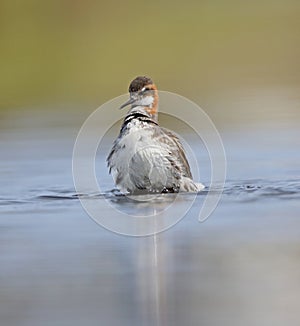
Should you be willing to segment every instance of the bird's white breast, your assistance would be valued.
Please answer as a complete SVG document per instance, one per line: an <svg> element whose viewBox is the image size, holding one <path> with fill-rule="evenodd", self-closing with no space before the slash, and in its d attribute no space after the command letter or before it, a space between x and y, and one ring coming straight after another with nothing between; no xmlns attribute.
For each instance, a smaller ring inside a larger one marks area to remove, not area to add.
<svg viewBox="0 0 300 326"><path fill-rule="evenodd" d="M154 130L151 128L143 128L140 122L130 122L128 125L128 132L123 135L119 140L118 145L118 149L114 154L112 165L112 174L115 181L118 185L118 180L123 180L119 185L125 190L134 190L137 185L144 186L152 186L147 184L147 179L151 180L151 184L155 184L158 188L164 186L167 182L166 178L168 178L168 167L170 163L167 159L169 153L167 148L164 147L154 135Z"/></svg>

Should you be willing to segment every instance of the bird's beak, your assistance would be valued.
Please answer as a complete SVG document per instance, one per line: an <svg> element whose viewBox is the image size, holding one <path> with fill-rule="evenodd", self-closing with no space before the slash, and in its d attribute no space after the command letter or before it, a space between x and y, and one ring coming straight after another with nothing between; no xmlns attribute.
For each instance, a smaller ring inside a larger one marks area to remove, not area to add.
<svg viewBox="0 0 300 326"><path fill-rule="evenodd" d="M121 105L119 109L122 109L127 106L134 103L136 100L137 99L133 97L129 97L131 98L127 101L122 105Z"/></svg>

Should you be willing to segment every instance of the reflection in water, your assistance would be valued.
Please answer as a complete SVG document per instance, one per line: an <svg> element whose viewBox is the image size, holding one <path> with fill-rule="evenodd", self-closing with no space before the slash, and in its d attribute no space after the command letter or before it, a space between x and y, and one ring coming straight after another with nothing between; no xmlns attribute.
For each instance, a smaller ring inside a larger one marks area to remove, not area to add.
<svg viewBox="0 0 300 326"><path fill-rule="evenodd" d="M161 261L160 260L161 252L156 251L158 250L157 235L153 236L152 250L150 250L143 245L139 246L138 251L136 264L137 274L137 278L136 280L138 284L136 293L138 300L137 312L141 314L140 318L142 322L141 325L161 325L161 309L166 308L162 306L163 283L162 280L163 274L160 268Z"/></svg>

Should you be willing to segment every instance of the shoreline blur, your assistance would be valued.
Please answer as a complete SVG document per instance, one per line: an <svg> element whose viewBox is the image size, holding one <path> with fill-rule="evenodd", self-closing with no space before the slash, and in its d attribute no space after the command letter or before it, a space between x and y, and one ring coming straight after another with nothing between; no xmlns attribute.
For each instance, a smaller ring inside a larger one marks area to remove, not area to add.
<svg viewBox="0 0 300 326"><path fill-rule="evenodd" d="M139 1L108 3L93 1L16 1L5 0L0 2L1 40L0 62L1 68L0 88L0 110L38 106L43 107L57 103L82 103L87 106L95 107L114 97L126 92L130 80L137 75L148 74L155 80L159 88L180 94L199 102L200 107L206 105L212 97L220 97L234 89L259 89L274 90L275 95L277 89L296 89L299 94L300 80L300 68L299 64L300 50L299 38L300 34L300 3L295 1L253 1L249 3L234 1L192 1L184 5L178 1L155 1L143 4Z"/></svg>

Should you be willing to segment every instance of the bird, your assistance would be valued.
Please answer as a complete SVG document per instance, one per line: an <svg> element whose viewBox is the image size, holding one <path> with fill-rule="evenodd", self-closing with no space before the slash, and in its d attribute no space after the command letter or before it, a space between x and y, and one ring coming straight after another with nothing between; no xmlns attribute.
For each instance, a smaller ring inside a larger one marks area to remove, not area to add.
<svg viewBox="0 0 300 326"><path fill-rule="evenodd" d="M158 123L158 103L159 101L158 90L152 79L146 76L138 76L129 84L129 100L120 107L120 109L130 106L129 110L125 117L118 136L114 142L111 150L107 158L107 164L116 186L123 193L137 194L152 193L167 193L190 192L198 192L205 188L203 184L193 181L191 170L182 144L179 138L174 132L162 127Z"/></svg>

